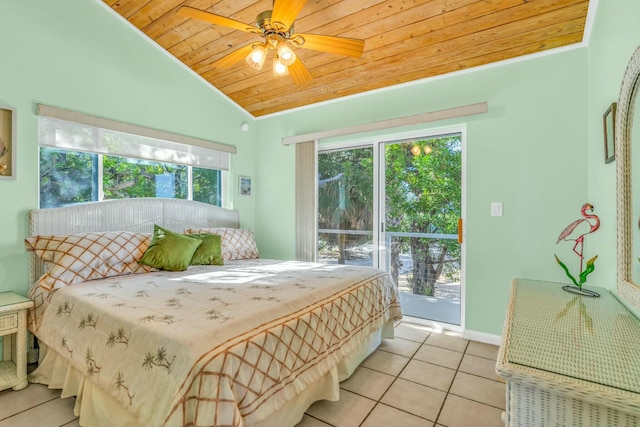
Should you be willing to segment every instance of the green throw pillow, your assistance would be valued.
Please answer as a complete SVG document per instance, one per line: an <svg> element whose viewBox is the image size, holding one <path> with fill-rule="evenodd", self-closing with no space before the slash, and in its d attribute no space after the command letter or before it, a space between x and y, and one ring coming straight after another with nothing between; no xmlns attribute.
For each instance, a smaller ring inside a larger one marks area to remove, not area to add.
<svg viewBox="0 0 640 427"><path fill-rule="evenodd" d="M207 233L200 234L188 234L187 236L191 238L201 240L202 244L198 247L191 260L189 265L223 265L223 262L221 246L221 236Z"/></svg>
<svg viewBox="0 0 640 427"><path fill-rule="evenodd" d="M172 232L154 224L154 231L151 243L141 259L137 262L159 269L174 271L181 271L186 270L195 252L203 241Z"/></svg>

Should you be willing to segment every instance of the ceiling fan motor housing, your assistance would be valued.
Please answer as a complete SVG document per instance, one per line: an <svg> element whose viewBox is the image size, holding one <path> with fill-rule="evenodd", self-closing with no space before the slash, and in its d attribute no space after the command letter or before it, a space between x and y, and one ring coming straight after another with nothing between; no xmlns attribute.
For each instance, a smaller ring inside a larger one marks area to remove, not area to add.
<svg viewBox="0 0 640 427"><path fill-rule="evenodd" d="M273 35L281 37L284 40L288 39L294 32L294 26L292 23L287 31L282 31L275 27L271 25L272 10L268 10L259 14L256 19L256 25L262 32L266 39L269 39L271 35L273 39Z"/></svg>

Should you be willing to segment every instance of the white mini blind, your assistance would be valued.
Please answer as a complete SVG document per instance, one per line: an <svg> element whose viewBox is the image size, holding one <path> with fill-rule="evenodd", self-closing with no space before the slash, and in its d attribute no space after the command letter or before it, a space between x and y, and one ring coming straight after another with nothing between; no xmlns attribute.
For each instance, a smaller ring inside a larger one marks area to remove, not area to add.
<svg viewBox="0 0 640 427"><path fill-rule="evenodd" d="M45 105L38 105L39 123L39 145L52 148L103 154L178 164L210 169L229 170L230 154L236 154L236 147L229 145L156 130L114 121Z"/></svg>

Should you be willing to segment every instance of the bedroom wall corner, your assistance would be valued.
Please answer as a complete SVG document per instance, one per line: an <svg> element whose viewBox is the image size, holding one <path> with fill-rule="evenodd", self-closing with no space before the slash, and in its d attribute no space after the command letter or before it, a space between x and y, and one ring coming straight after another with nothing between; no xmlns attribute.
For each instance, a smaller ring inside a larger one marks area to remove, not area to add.
<svg viewBox="0 0 640 427"><path fill-rule="evenodd" d="M601 273L598 277L598 285L615 291L616 281L616 162L604 164L604 145L603 114L612 102L617 102L624 73L631 56L640 43L640 27L637 22L640 15L640 2L634 0L606 1L600 0L589 43L588 68L588 166L589 170L588 181L588 199L601 219L600 229L590 237L588 244L589 250L599 254L597 270Z"/></svg>

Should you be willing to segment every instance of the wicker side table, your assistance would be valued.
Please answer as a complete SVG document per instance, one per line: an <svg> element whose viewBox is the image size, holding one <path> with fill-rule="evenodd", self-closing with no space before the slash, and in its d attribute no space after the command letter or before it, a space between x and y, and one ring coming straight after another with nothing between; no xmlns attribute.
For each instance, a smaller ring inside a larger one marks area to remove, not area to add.
<svg viewBox="0 0 640 427"><path fill-rule="evenodd" d="M522 279L515 279L513 284L495 371L507 381L505 422L507 426L541 425L548 426L640 426L640 321L604 288L591 288L602 294L598 299L572 294L561 290L563 284Z"/></svg>
<svg viewBox="0 0 640 427"><path fill-rule="evenodd" d="M33 302L29 299L11 292L0 292L0 334L3 338L3 344L2 361L0 361L0 390L11 388L18 390L25 388L27 384L27 350L26 313L29 308L33 306Z"/></svg>

